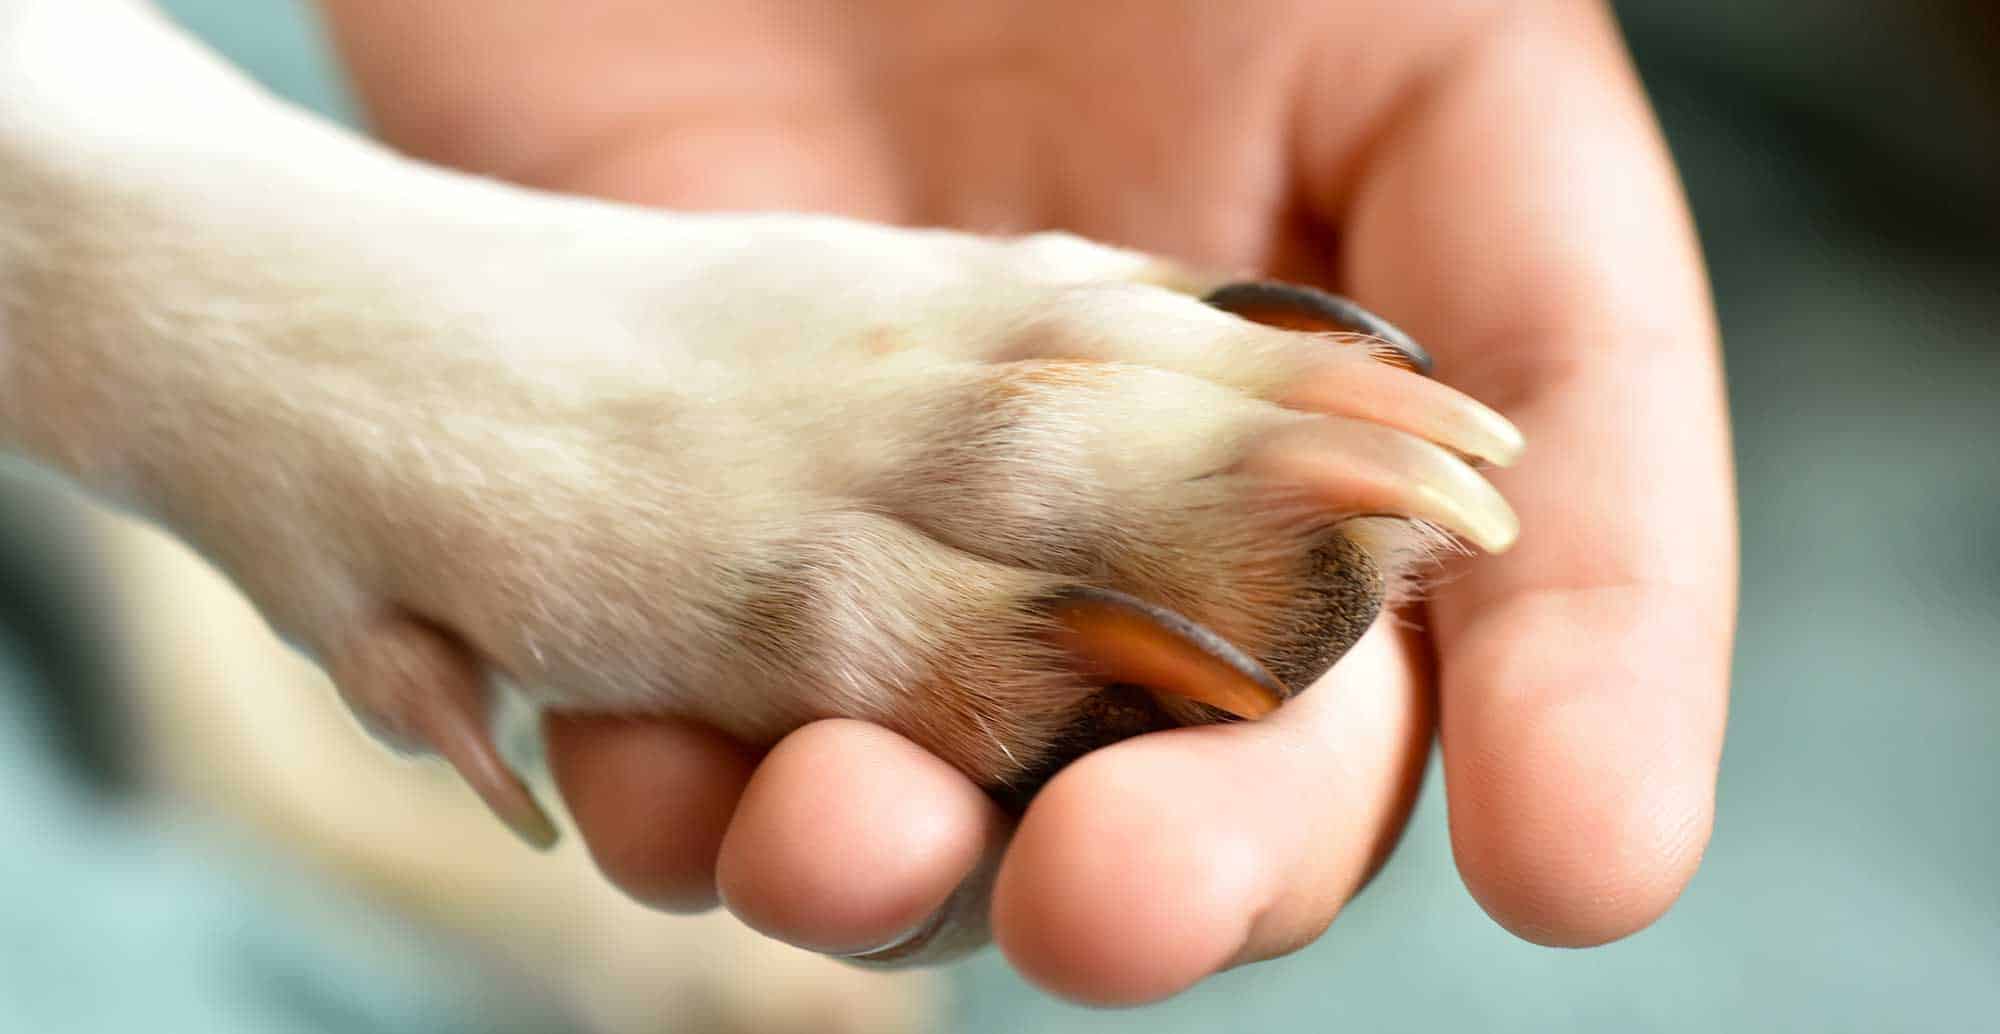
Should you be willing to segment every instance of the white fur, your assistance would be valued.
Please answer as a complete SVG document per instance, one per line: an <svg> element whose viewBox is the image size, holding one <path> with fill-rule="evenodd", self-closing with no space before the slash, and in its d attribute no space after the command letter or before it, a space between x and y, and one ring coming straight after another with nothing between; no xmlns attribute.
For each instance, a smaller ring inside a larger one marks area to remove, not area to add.
<svg viewBox="0 0 2000 1034"><path fill-rule="evenodd" d="M546 704L691 714L758 742L825 714L872 718L904 731L988 783L1003 781L1036 758L1086 687L1048 647L1038 605L1066 585L1106 584L1183 610L1253 650L1271 633L1261 614L1290 601L1299 556L1339 506L1305 512L1230 472L1261 433L1307 418L1267 399L1330 351L1319 339L1258 327L1205 308L1186 292L1206 282L1144 256L1053 234L1010 240L880 227L820 216L669 214L528 191L416 164L268 99L149 11L114 0L0 0L0 439L181 534L239 583L279 630L338 671L386 619L417 618L463 642L482 667ZM1396 568L1409 536L1377 529L1369 549ZM393 709L367 687L342 686L363 711Z"/></svg>

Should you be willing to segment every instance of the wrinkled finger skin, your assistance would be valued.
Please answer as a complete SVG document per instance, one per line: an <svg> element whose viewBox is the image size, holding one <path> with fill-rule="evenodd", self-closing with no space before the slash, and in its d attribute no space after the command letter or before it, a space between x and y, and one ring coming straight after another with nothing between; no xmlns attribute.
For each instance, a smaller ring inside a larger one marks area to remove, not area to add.
<svg viewBox="0 0 2000 1034"><path fill-rule="evenodd" d="M1439 378L1514 419L1532 446L1519 465L1492 478L1521 517L1518 547L1449 572L1407 634L1380 622L1321 684L1264 721L1148 735L1091 755L1054 780L1024 816L999 867L990 922L1001 951L1033 981L1081 1002L1132 1003L1171 994L1221 967L1298 948L1323 930L1399 830L1438 700L1454 849L1468 888L1501 924L1540 944L1591 945L1639 930L1669 907L1691 874L1709 835L1735 605L1733 494L1715 336L1698 252L1675 178L1609 15L1599 3L1349 3L973 4L709 5L599 0L599 18L576 18L574 4L327 0L333 30L386 136L417 154L542 186L680 207L828 209L887 221L998 230L1055 226L1211 268L1254 271L1335 289L1399 325L1433 354ZM983 794L882 731L832 722L801 729L758 767L668 781L591 728L551 738L581 828L611 875L644 899L698 904L708 892L773 936L833 953L866 952L916 930L1007 831ZM684 843L632 835L639 823L699 830ZM723 82L702 72L719 64L746 70Z"/></svg>

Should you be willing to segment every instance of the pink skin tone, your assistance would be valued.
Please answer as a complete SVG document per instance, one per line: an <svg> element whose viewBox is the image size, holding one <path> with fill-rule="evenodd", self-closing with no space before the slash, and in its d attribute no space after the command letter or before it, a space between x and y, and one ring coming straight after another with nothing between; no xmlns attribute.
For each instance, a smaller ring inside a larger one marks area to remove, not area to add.
<svg viewBox="0 0 2000 1034"><path fill-rule="evenodd" d="M1661 916L1693 873L1710 832L1736 602L1734 503L1717 345L1700 259L1677 182L1608 13L1597 2L1060 2L529 0L498 6L475 0L326 0L332 26L382 134L417 155L542 186L685 208L803 208L988 231L1056 227L1222 269L1251 269L1334 287L1395 321L1433 351L1441 378L1510 416L1531 443L1519 465L1490 476L1519 513L1524 535L1510 554L1471 561L1411 616L1422 632L1376 627L1321 685L1264 722L1148 736L1089 756L1053 781L1019 824L994 890L994 939L1023 975L1056 993L1089 1003L1130 1004L1170 996L1223 968L1296 950L1323 931L1401 829L1433 727L1442 739L1453 847L1467 887L1498 922L1536 943L1582 946L1626 936ZM555 719L548 730L561 791L606 875L640 899L676 911L724 905L769 935L824 952L866 951L922 923L1007 824L958 773L888 732L848 721L804 728L761 757L689 723Z"/></svg>

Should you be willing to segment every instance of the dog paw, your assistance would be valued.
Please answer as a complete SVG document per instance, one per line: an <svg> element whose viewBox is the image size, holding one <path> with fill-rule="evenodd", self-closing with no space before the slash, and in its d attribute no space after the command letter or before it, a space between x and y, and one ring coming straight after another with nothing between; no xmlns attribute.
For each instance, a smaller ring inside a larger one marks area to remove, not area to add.
<svg viewBox="0 0 2000 1034"><path fill-rule="evenodd" d="M1366 629L1385 602L1406 594L1420 565L1456 540L1497 552L1514 540L1514 515L1472 464L1510 462L1522 443L1504 419L1418 373L1429 358L1400 332L1339 298L1281 284L1234 284L1196 294L1157 284L1095 281L1059 286L998 329L936 350L965 360L896 374L875 394L848 395L877 431L828 431L815 451L829 508L872 527L867 534L827 532L812 538L842 544L837 558L804 541L779 552L813 559L784 568L790 641L841 686L863 687L843 710L896 728L1018 801L1078 754L1127 736L1172 725L1262 715L1316 680ZM865 541L884 541L884 557L849 551ZM830 384L867 384L860 371ZM800 395L786 409L812 408Z"/></svg>
<svg viewBox="0 0 2000 1034"><path fill-rule="evenodd" d="M500 683L544 708L687 715L759 744L817 718L849 716L893 727L992 789L1024 795L1080 750L1161 725L1263 714L1316 679L1405 585L1416 562L1454 538L1493 551L1514 540L1515 517L1472 464L1509 462L1522 442L1504 418L1421 374L1429 359L1401 333L1346 301L1287 285L1236 284L1058 233L1008 240L798 215L676 215L541 194L421 166L267 103L151 19L98 23L47 3L15 30L20 55L63 54L70 29L162 61L141 89L69 80L65 61L29 61L5 81L24 101L1 109L10 166L0 248L6 283L0 439L150 513L224 568L277 629L324 663L359 718L390 741L443 754L525 836L542 842L552 829L501 757L488 721Z"/></svg>
<svg viewBox="0 0 2000 1034"><path fill-rule="evenodd" d="M802 217L666 217L589 204L550 218L530 205L502 244L438 248L480 281L442 280L377 323L349 316L213 399L207 426L250 431L180 468L179 520L290 635L323 660L362 722L391 740L445 755L511 825L536 842L553 833L494 745L488 718L497 681L546 708L688 715L760 744L819 717L860 717L898 730L1004 797L1021 800L1071 758L1106 742L1169 725L1264 714L1315 681L1407 585L1418 564L1454 539L1498 551L1516 536L1514 515L1473 465L1511 461L1522 442L1504 418L1422 374L1429 357L1392 327L1342 299L1287 285L1228 283L1060 234L1003 240ZM569 355L555 343L563 325L590 342Z"/></svg>

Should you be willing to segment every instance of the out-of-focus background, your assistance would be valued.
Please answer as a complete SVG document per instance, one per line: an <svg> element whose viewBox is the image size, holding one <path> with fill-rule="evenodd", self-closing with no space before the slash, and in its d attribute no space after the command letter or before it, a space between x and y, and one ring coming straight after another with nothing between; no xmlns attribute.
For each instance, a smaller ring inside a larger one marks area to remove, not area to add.
<svg viewBox="0 0 2000 1034"><path fill-rule="evenodd" d="M1574 953L1517 942L1480 913L1453 871L1436 777L1392 866L1318 944L1292 958L1228 974L1168 1004L1115 1014L1063 1006L1024 986L993 953L951 971L916 1028L963 1032L1294 1030L1443 1031L1956 1031L2000 1028L2000 9L1981 0L1889 4L1857 0L1628 0L1617 5L1689 185L1710 258L1725 331L1742 491L1744 590L1734 703L1712 850L1684 900L1657 926L1612 947ZM0 858L0 1032L569 1031L598 1022L462 933L445 933L209 813L146 799L138 746L114 706L150 677L120 645L120 578L73 501L22 469L0 464L0 796L11 842ZM327 113L352 114L305 5L277 0L168 0L166 7L272 88ZM721 973L768 999L789 994L787 972L750 953ZM713 996L659 1017L658 1029L709 1031L729 1018ZM881 984L866 993L908 995L910 984Z"/></svg>

